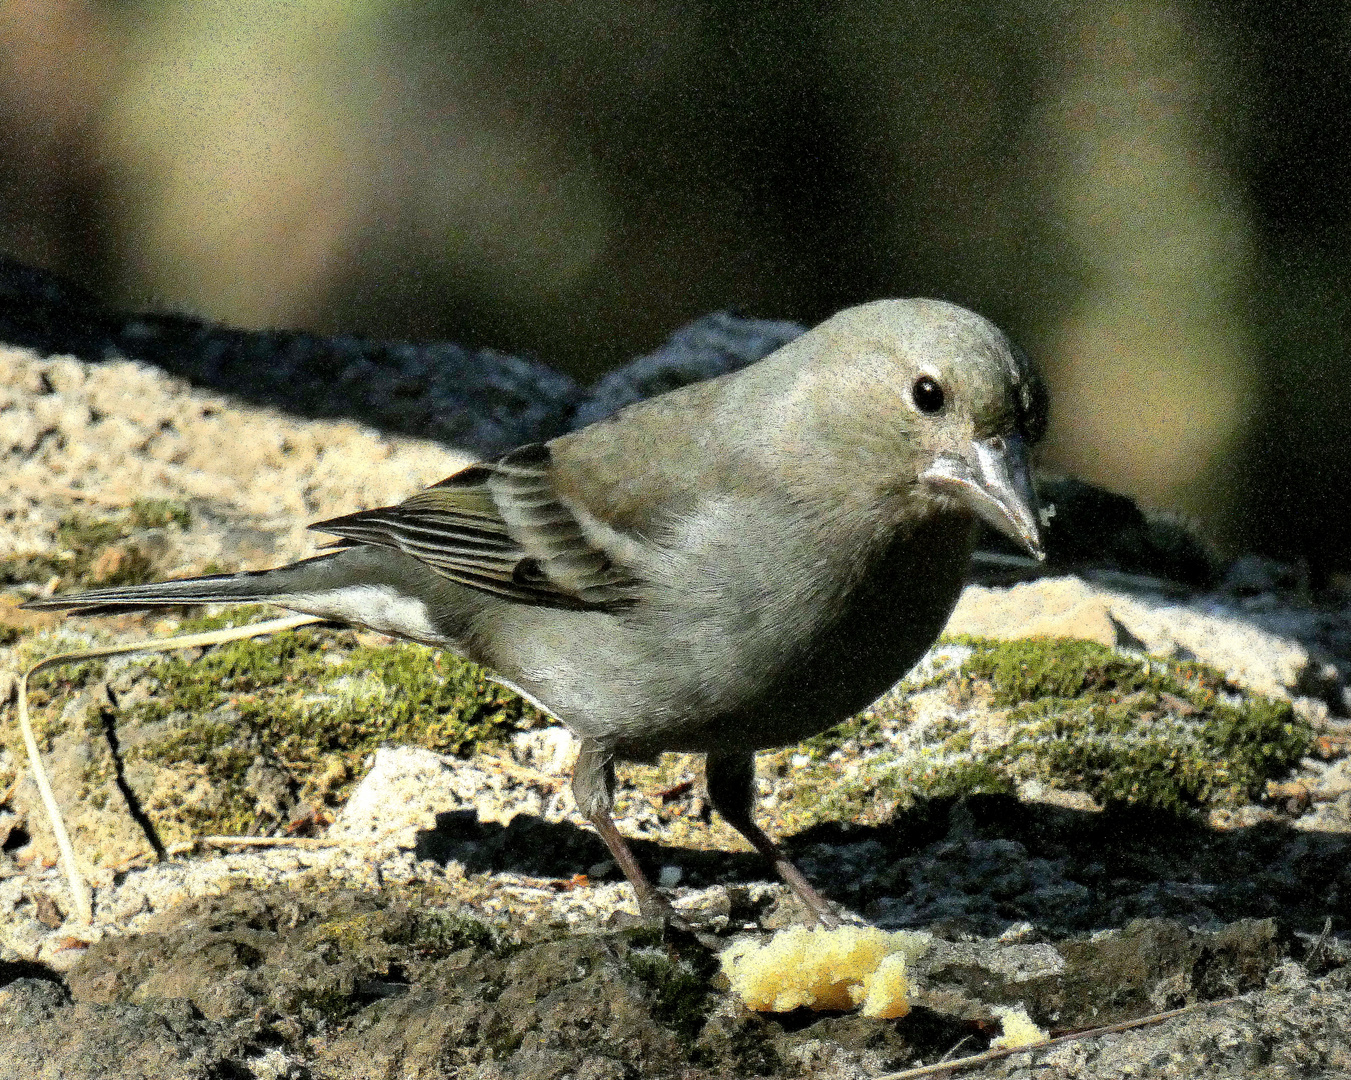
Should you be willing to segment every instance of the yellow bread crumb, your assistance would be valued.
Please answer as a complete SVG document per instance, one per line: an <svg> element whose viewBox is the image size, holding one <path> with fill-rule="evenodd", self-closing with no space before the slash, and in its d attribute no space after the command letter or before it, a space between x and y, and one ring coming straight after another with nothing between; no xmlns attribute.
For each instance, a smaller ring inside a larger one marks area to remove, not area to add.
<svg viewBox="0 0 1351 1080"><path fill-rule="evenodd" d="M818 927L796 927L777 933L763 945L751 938L734 944L720 954L720 964L734 991L755 1011L786 1012L803 1006L817 1010L849 1010L862 1004L865 1016L895 1019L908 1013L906 962L924 953L931 939L927 934L900 932L891 933L870 927L845 926L830 930Z"/></svg>
<svg viewBox="0 0 1351 1080"><path fill-rule="evenodd" d="M1022 1004L1011 1007L994 1007L993 1012L1001 1021L1003 1033L991 1042L990 1050L1009 1049L1034 1045L1047 1041L1049 1037L1048 1033L1036 1025L1029 1016Z"/></svg>
<svg viewBox="0 0 1351 1080"><path fill-rule="evenodd" d="M908 982L906 975L906 953L896 952L883 957L870 978L865 982L866 990L861 1012L864 1017L888 1019L904 1016L909 1011Z"/></svg>

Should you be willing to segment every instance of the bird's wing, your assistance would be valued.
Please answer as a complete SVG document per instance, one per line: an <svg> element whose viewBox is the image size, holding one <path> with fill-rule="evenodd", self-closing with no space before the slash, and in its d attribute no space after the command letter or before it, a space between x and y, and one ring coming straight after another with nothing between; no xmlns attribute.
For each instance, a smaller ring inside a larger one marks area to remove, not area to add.
<svg viewBox="0 0 1351 1080"><path fill-rule="evenodd" d="M392 548L410 554L444 576L464 586L520 602L577 609L606 609L625 606L637 600L638 577L587 536L577 517L559 497L554 488L551 455L547 445L533 444L513 451L496 461L471 466L397 505L364 511L309 526L352 542Z"/></svg>

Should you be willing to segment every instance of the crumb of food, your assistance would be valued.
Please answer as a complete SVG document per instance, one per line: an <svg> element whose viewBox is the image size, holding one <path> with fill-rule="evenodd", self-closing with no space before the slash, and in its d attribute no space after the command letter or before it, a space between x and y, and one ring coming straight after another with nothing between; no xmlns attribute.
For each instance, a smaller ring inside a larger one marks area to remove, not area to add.
<svg viewBox="0 0 1351 1080"><path fill-rule="evenodd" d="M1036 1025L1029 1016L1024 1006L1020 1004L1012 1007L996 1007L992 1010L1001 1021L1003 1033L991 1042L990 1050L1010 1049L1034 1045L1047 1041L1049 1037L1048 1033Z"/></svg>
<svg viewBox="0 0 1351 1080"><path fill-rule="evenodd" d="M923 954L932 938L923 933L889 932L869 927L845 926L834 929L798 927L779 932L763 945L752 938L734 944L720 954L721 968L732 988L753 1011L786 1012L803 1006L816 1010L848 1010L862 1006L864 1016L896 1019L909 1011L906 963Z"/></svg>
<svg viewBox="0 0 1351 1080"><path fill-rule="evenodd" d="M909 1011L908 989L909 985L906 975L906 954L901 951L884 956L871 976L865 983L866 991L861 1011L865 1017L888 1019L903 1016Z"/></svg>

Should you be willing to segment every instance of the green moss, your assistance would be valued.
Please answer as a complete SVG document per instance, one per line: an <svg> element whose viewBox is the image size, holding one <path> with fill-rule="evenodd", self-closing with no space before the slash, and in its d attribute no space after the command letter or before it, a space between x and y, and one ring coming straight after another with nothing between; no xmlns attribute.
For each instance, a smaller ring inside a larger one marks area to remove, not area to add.
<svg viewBox="0 0 1351 1080"><path fill-rule="evenodd" d="M964 642L975 650L962 669L966 675L989 682L995 706L1012 706L1038 699L1068 699L1099 695L1115 698L1145 690L1175 693L1200 708L1208 708L1228 683L1223 674L1202 664L1131 657L1089 641L1036 638L1002 642L975 639Z"/></svg>
<svg viewBox="0 0 1351 1080"><path fill-rule="evenodd" d="M492 929L475 918L424 906L426 898L415 898L411 906L395 906L355 912L317 924L310 933L312 948L335 948L343 954L357 956L375 953L406 956L410 948L421 959L437 959L464 948L499 951L502 947Z"/></svg>
<svg viewBox="0 0 1351 1080"><path fill-rule="evenodd" d="M437 910L422 910L416 917L413 931L406 943L424 957L437 958L465 948L501 951L502 944L490 928L481 922L470 917ZM406 944L402 940L390 944Z"/></svg>
<svg viewBox="0 0 1351 1080"><path fill-rule="evenodd" d="M852 742L875 738L880 732L880 726L875 719L861 714L804 741L798 749L808 754L815 760L824 760L837 751L841 750Z"/></svg>
<svg viewBox="0 0 1351 1080"><path fill-rule="evenodd" d="M0 559L0 585L12 585L32 583L45 585L53 576L60 577L71 569L71 559L62 557L62 552L51 555L32 555L12 557Z"/></svg>
<svg viewBox="0 0 1351 1080"><path fill-rule="evenodd" d="M106 663L101 660L88 660L49 667L31 677L28 684L28 701L32 711L32 725L37 736L43 739L56 738L67 730L72 722L83 721L87 729L89 722L88 717L71 711L71 697L78 692L103 680L106 674ZM26 668L41 657L20 657L19 667ZM56 708L48 711L44 707L55 703Z"/></svg>
<svg viewBox="0 0 1351 1080"><path fill-rule="evenodd" d="M179 624L175 633L180 635L195 634L243 626L277 614L276 609L266 605L253 604L231 607L215 613L199 615L184 619Z"/></svg>
<svg viewBox="0 0 1351 1080"><path fill-rule="evenodd" d="M969 641L975 650L963 668L963 676L987 687L992 704L1008 708L1009 740L978 754L974 760L1016 779L1037 779L1058 786L1084 790L1101 802L1136 804L1168 810L1238 802L1256 797L1267 778L1305 753L1314 735L1310 726L1296 716L1288 702L1233 692L1222 673L1197 663L1131 657L1089 642L1031 639L1013 642Z"/></svg>
<svg viewBox="0 0 1351 1080"><path fill-rule="evenodd" d="M922 797L939 798L972 793L1013 793L1020 781L1036 780L1051 788L1086 791L1101 803L1133 804L1176 812L1241 803L1259 796L1266 781L1308 751L1314 733L1287 702L1238 692L1220 672L1199 663L1133 657L1086 641L1041 639L1006 642L964 638L949 642L972 650L961 667L907 688L911 694L930 695L924 708L888 697L857 718L767 760L794 782L778 792L782 827L795 831L826 820L882 818ZM843 748L852 764L847 768L830 756Z"/></svg>
<svg viewBox="0 0 1351 1080"><path fill-rule="evenodd" d="M129 522L133 528L157 528L175 525L185 528L191 524L191 513L187 505L176 500L153 499L135 501L127 511Z"/></svg>
<svg viewBox="0 0 1351 1080"><path fill-rule="evenodd" d="M778 788L775 812L776 825L785 833L796 833L823 823L843 820L880 822L888 819L896 808L913 804L916 787L911 778L897 771L895 753L883 753L869 758L855 769L842 771L838 761L815 760L791 770L791 783ZM779 753L779 761L785 761L801 752L801 747Z"/></svg>
<svg viewBox="0 0 1351 1080"><path fill-rule="evenodd" d="M162 725L164 734L125 751L128 761L141 757L165 764L189 764L202 770L224 796L220 807L185 812L193 827L232 832L252 825L255 811L248 789L247 772L260 755L286 773L302 801L340 803L366 757L382 745L417 745L443 753L462 754L540 719L540 715L516 695L489 680L483 669L452 655L405 642L378 647L359 645L353 632L305 629L211 647L196 659L176 656L152 662L145 670L152 684L149 697L127 708L127 717L149 725ZM238 609L214 617L185 621L182 631L198 632L247 621Z"/></svg>
<svg viewBox="0 0 1351 1080"><path fill-rule="evenodd" d="M56 533L57 543L63 548L75 552L93 551L104 547L128 534L131 529L130 522L125 515L115 518L89 518L81 514L74 514L65 518L59 523Z"/></svg>
<svg viewBox="0 0 1351 1080"><path fill-rule="evenodd" d="M910 711L905 700L899 696L888 695L861 713L801 743L796 752L805 752L815 760L824 760L837 751L850 747L870 747L878 745L885 740L886 726L907 722Z"/></svg>
<svg viewBox="0 0 1351 1080"><path fill-rule="evenodd" d="M35 703L36 692L50 693L69 693L101 681L109 668L106 660L79 660L63 664L55 664L49 668L44 668L28 681L28 702ZM31 661L26 661L25 666L42 658L37 656Z"/></svg>
<svg viewBox="0 0 1351 1080"><path fill-rule="evenodd" d="M938 761L926 768L907 772L905 779L916 795L934 799L973 794L1013 794L1017 788L1010 776L996 764L985 760L961 760Z"/></svg>
<svg viewBox="0 0 1351 1080"><path fill-rule="evenodd" d="M698 967L687 958L675 959L662 947L632 948L625 957L625 964L650 995L650 1008L655 1020L670 1030L686 1044L692 1043L702 1029L711 1007L711 978L717 962L690 949L690 955L701 962Z"/></svg>

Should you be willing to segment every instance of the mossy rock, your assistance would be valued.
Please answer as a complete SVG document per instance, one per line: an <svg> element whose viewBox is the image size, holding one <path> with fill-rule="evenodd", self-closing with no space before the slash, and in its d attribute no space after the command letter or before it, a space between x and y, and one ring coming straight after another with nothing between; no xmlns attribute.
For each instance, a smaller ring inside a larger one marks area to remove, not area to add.
<svg viewBox="0 0 1351 1080"><path fill-rule="evenodd" d="M955 668L908 683L858 716L794 748L767 755L765 767L788 781L777 788L782 828L795 832L830 820L881 821L920 798L1016 793L1020 782L1037 781L1049 788L1085 792L1102 804L1126 805L1174 813L1241 804L1259 797L1266 782L1308 751L1314 732L1286 701L1242 692L1216 670L1200 663L1135 656L1088 642L1058 639L1017 640L955 639L944 644L970 654Z"/></svg>
<svg viewBox="0 0 1351 1080"><path fill-rule="evenodd" d="M234 832L269 828L282 822L262 820L279 812L260 805L259 785L289 791L282 803L335 804L344 801L370 754L383 745L415 745L443 753L465 755L478 746L545 720L540 712L492 680L484 669L454 655L412 643L362 644L355 631L304 628L215 646L195 657L177 655L153 661L136 672L136 700L118 710L114 723L142 733L123 750L129 769L139 762L176 771L188 769L209 780L218 797L171 808L193 831ZM183 623L182 633L200 632L250 621L250 609L237 609Z"/></svg>
<svg viewBox="0 0 1351 1080"><path fill-rule="evenodd" d="M993 705L1008 708L1009 741L984 753L984 761L1018 779L1038 779L1054 785L1085 790L1100 802L1138 805L1166 810L1239 803L1258 797L1265 780L1298 759L1312 743L1312 727L1296 715L1289 701L1239 693L1220 671L1194 662L1135 657L1088 642L1036 638L1011 642L971 641L973 653L962 668L964 677L986 685Z"/></svg>

